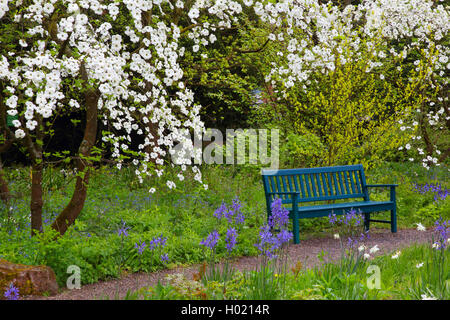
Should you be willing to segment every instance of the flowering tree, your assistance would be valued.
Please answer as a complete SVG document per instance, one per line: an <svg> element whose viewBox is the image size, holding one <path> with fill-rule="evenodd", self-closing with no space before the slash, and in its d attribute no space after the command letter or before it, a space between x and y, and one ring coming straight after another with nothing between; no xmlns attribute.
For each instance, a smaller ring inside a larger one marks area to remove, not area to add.
<svg viewBox="0 0 450 320"><path fill-rule="evenodd" d="M407 133L416 145L425 144L426 153L419 146L418 153L424 155L424 165L446 161L449 151L448 139L449 127L448 91L449 49L448 42L449 14L448 7L433 1L401 0L389 1L385 0L375 1L366 0L357 5L348 5L342 8L313 1L281 1L263 6L255 3L255 9L263 20L278 27L268 37L281 44L265 81L277 88L274 92L278 103L287 105L289 125L298 122L311 121L311 113L314 118L320 118L320 113L324 114L322 123L314 123L315 130L325 129L318 133L327 139L330 132L329 149L352 143L362 136L371 137L386 137L384 129L389 128L390 132ZM348 135L348 126L338 124L339 117L329 118L329 114L347 113L341 117L359 131L351 141L337 141L334 137ZM366 82L372 77L375 90L357 88L362 83L349 77L355 74L355 66L368 76L362 81ZM366 115L373 118L369 121L361 121L359 113L361 108L351 108L350 104L358 105L358 94L361 98L363 108L370 107ZM337 83L336 78L342 71L352 86L349 93L347 83ZM398 148L402 143L407 150L412 145L399 139L395 142ZM348 109L346 113L341 107L336 112L335 106L340 103ZM367 100L366 94L370 94L373 101ZM286 115L279 121L286 124ZM339 96L340 86L345 97ZM291 108L300 103L304 104L297 108ZM279 105L273 113L279 113ZM377 123L382 118L389 120ZM324 96L317 96L323 90ZM373 127L369 133L367 127ZM377 147L371 143L371 148Z"/></svg>
<svg viewBox="0 0 450 320"><path fill-rule="evenodd" d="M187 128L201 133L203 125L198 115L200 107L194 103L192 91L184 86L180 61L187 51L197 52L200 47L216 40L211 31L231 26L231 17L240 12L241 7L237 2L229 1L219 4L201 1L187 3L191 8L186 10L184 1L76 1L37 0L33 1L0 1L1 33L0 74L1 92L0 105L2 142L5 147L13 142L25 146L32 164L31 223L32 232L42 231L42 174L45 155L43 147L56 117L82 111L85 119L84 135L75 158L78 175L72 199L52 224L62 235L81 212L85 201L92 163L100 158L101 152L95 145L100 138L111 146L113 158L117 159L119 169L125 157L132 157L138 177L155 174L162 175L164 158L177 141L185 141L180 129ZM132 133L142 141L137 151L129 150ZM202 8L207 8L209 22L197 23ZM199 169L193 165L196 180L201 180ZM179 44L182 40L192 43L188 48ZM107 129L99 133L99 120ZM170 189L176 184L172 181L167 181ZM193 145L185 142L183 146L188 149Z"/></svg>

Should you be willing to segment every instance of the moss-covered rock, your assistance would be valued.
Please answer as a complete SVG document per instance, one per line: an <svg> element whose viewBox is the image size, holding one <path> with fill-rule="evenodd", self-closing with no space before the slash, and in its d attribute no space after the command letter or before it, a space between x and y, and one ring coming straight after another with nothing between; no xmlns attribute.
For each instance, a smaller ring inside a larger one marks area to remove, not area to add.
<svg viewBox="0 0 450 320"><path fill-rule="evenodd" d="M49 266L32 266L20 264L15 264L2 259L0 259L0 293L4 293L12 282L17 289L18 287L20 296L31 295L42 295L46 294L50 295L54 295L58 293L58 286L54 272ZM0 294L0 299L4 299L3 294Z"/></svg>

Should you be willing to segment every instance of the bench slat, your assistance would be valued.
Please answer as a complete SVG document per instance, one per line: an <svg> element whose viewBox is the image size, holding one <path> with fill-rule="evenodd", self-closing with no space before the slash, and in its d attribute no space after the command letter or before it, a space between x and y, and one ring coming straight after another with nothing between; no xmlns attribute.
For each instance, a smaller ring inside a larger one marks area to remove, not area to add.
<svg viewBox="0 0 450 320"><path fill-rule="evenodd" d="M273 192L277 191L275 187L275 178L272 176L269 177L270 179L271 192Z"/></svg>
<svg viewBox="0 0 450 320"><path fill-rule="evenodd" d="M341 172L338 174L342 177L341 178L343 185L343 193L344 195L348 195L349 193L348 185L347 183L346 176L345 172Z"/></svg>
<svg viewBox="0 0 450 320"><path fill-rule="evenodd" d="M298 191L297 189L293 189L292 185L292 181L290 180L292 180L292 176L291 175L287 176L287 178L289 187L289 191Z"/></svg>
<svg viewBox="0 0 450 320"><path fill-rule="evenodd" d="M303 203L319 201L340 200L351 199L360 198L364 198L364 194L363 193L359 194L342 195L338 197L340 198L336 198L336 196L327 196L315 197L301 198L297 199L298 204L299 203ZM283 204L291 204L292 200L288 198L289 199L283 199Z"/></svg>
<svg viewBox="0 0 450 320"><path fill-rule="evenodd" d="M276 186L276 191L280 191L282 192L285 191L281 189L280 183L279 178L280 180L280 176L275 176ZM282 196L281 198L283 198Z"/></svg>
<svg viewBox="0 0 450 320"><path fill-rule="evenodd" d="M353 177L353 171L348 171L348 173L350 181L352 192L353 194L356 193L355 189L355 185Z"/></svg>
<svg viewBox="0 0 450 320"><path fill-rule="evenodd" d="M314 181L313 174L308 174L307 177L308 175L311 184L311 188L313 192L312 195L313 197L317 197L318 196L317 193Z"/></svg>
<svg viewBox="0 0 450 320"><path fill-rule="evenodd" d="M362 189L362 184L360 176L360 172L358 171L354 171L356 187L357 187L357 191L358 193L362 193L363 192Z"/></svg>
<svg viewBox="0 0 450 320"><path fill-rule="evenodd" d="M316 183L319 196L319 197L323 196L322 188L320 178L320 174L316 174L318 173L314 174L315 180Z"/></svg>
<svg viewBox="0 0 450 320"><path fill-rule="evenodd" d="M332 183L331 176L331 174L330 173L326 173L326 179L328 186L328 195L333 196L334 194L333 195L334 191L333 193L334 187Z"/></svg>
<svg viewBox="0 0 450 320"><path fill-rule="evenodd" d="M335 194L336 196L341 195L341 191L340 193L339 188L336 177L336 172L332 172L334 173L330 173L332 174L335 188Z"/></svg>
<svg viewBox="0 0 450 320"><path fill-rule="evenodd" d="M297 175L299 176L294 176L299 180L301 188L302 198L306 198L306 193L305 188L303 183L303 179L301 175Z"/></svg>

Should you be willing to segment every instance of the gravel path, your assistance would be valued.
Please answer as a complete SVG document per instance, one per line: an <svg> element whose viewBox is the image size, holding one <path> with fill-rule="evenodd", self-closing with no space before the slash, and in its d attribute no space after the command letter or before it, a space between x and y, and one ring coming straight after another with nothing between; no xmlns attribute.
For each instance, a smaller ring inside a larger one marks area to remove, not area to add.
<svg viewBox="0 0 450 320"><path fill-rule="evenodd" d="M182 268L182 267L150 273L136 273L125 276L119 279L108 281L101 281L97 283L82 286L79 290L70 290L66 289L56 296L49 297L29 296L24 298L28 300L37 300L41 299L54 300L75 300L108 299L123 298L129 289L133 291L144 286L152 286L158 283L159 280L163 281L168 274L183 273L187 279L192 279L194 274L199 271L199 264ZM304 240L297 245L291 244L288 249L290 264L295 265L297 261L301 261L303 268L310 268L320 264L317 255L323 251L328 253L325 259L328 261L340 258L340 242L329 236L323 237L317 237ZM407 229L399 230L395 235L386 229L377 229L373 228L370 235L371 239L365 242L369 248L377 244L380 249L377 254L388 253L401 248L417 243L431 242L432 231L421 232L414 229ZM241 257L234 260L234 267L239 270L254 270L258 263L258 257Z"/></svg>

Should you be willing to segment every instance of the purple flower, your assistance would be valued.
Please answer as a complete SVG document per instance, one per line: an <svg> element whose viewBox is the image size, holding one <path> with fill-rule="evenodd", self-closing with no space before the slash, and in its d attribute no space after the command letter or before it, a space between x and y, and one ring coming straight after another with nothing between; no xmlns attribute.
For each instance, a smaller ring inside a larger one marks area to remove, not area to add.
<svg viewBox="0 0 450 320"><path fill-rule="evenodd" d="M127 237L128 236L127 229L128 231L129 227L127 227L125 222L121 219L122 227L121 226L118 230L118 234L119 236L123 236Z"/></svg>
<svg viewBox="0 0 450 320"><path fill-rule="evenodd" d="M162 247L161 248L165 247L167 239L167 237L163 237L162 233L159 237L155 237L150 241L149 242L148 247L150 251L154 250L158 247Z"/></svg>
<svg viewBox="0 0 450 320"><path fill-rule="evenodd" d="M236 213L241 210L241 208L242 206L240 201L238 197L236 196L232 201L232 206L231 206L233 211Z"/></svg>
<svg viewBox="0 0 450 320"><path fill-rule="evenodd" d="M15 287L13 283L11 281L9 288L5 291L4 296L7 300L19 300L19 289Z"/></svg>
<svg viewBox="0 0 450 320"><path fill-rule="evenodd" d="M286 243L287 243L293 238L293 234L287 230L289 219L289 211L282 206L282 199L278 198L272 202L271 206L271 210L272 214L269 218L268 224L261 227L259 235L260 237L259 243L255 244L255 245L259 250L261 254L271 259L276 258L278 250ZM275 228L279 228L278 234L273 232Z"/></svg>
<svg viewBox="0 0 450 320"><path fill-rule="evenodd" d="M169 258L169 257L167 253L166 253L160 256L160 258L161 262L165 263L168 262Z"/></svg>
<svg viewBox="0 0 450 320"><path fill-rule="evenodd" d="M222 203L220 207L215 211L213 215L220 220L220 219L224 218L227 219L228 223L243 224L245 221L245 217L241 210L242 206L240 201L238 197L237 196L232 200L232 204L229 210L223 200Z"/></svg>
<svg viewBox="0 0 450 320"><path fill-rule="evenodd" d="M269 223L270 228L275 228L277 227L281 229L286 227L288 223L289 219L289 211L285 208L282 205L282 200L281 198L277 198L272 202L271 207L271 215L269 218L268 225Z"/></svg>
<svg viewBox="0 0 450 320"><path fill-rule="evenodd" d="M332 214L330 213L329 217L328 215L329 221L329 222L332 226L333 225L337 222L337 218L336 214Z"/></svg>
<svg viewBox="0 0 450 320"><path fill-rule="evenodd" d="M230 254L236 244L237 233L235 229L233 228L231 228L227 230L225 242L226 242L226 248Z"/></svg>
<svg viewBox="0 0 450 320"><path fill-rule="evenodd" d="M209 234L206 239L203 239L200 243L200 244L213 250L217 244L219 237L219 235L217 231L215 230Z"/></svg>
<svg viewBox="0 0 450 320"><path fill-rule="evenodd" d="M155 239L155 243L160 246L163 247L165 247L167 239L165 236L164 238L162 234L157 238Z"/></svg>
<svg viewBox="0 0 450 320"><path fill-rule="evenodd" d="M358 241L355 238L355 240L350 237L348 237L348 239L347 244L349 248L351 248L355 246L356 246Z"/></svg>
<svg viewBox="0 0 450 320"><path fill-rule="evenodd" d="M280 246L285 243L288 243L293 237L293 233L288 231L289 230L283 229L278 233L277 238L278 242Z"/></svg>
<svg viewBox="0 0 450 320"><path fill-rule="evenodd" d="M425 194L429 192L434 193L434 199L436 202L440 200L445 200L450 193L450 189L442 189L442 185L440 183L432 184L425 183L424 185L420 185L416 183L414 183L414 187L415 191L421 194Z"/></svg>
<svg viewBox="0 0 450 320"><path fill-rule="evenodd" d="M235 223L238 224L244 224L245 222L245 217L243 213L239 211L236 215L235 218Z"/></svg>
<svg viewBox="0 0 450 320"><path fill-rule="evenodd" d="M158 243L156 239L154 237L150 242L149 240L149 244L148 246L149 250L153 251L158 245Z"/></svg>
<svg viewBox="0 0 450 320"><path fill-rule="evenodd" d="M135 246L136 249L138 249L138 252L141 256L146 246L146 243L144 242L138 241L141 243L136 243Z"/></svg>
<svg viewBox="0 0 450 320"><path fill-rule="evenodd" d="M267 225L266 225L261 227L259 235L260 235L260 242L254 245L259 249L260 253L261 254L270 258L275 258L274 252L280 247L277 237L273 235L269 226Z"/></svg>
<svg viewBox="0 0 450 320"><path fill-rule="evenodd" d="M215 211L213 215L220 220L223 216L226 211L227 213L227 208L225 203L223 200L222 203L220 207Z"/></svg>
<svg viewBox="0 0 450 320"><path fill-rule="evenodd" d="M238 197L236 195L236 197L232 202L232 209L234 213L235 221L236 224L244 224L245 220L245 217L241 210L242 206L242 205Z"/></svg>
<svg viewBox="0 0 450 320"><path fill-rule="evenodd" d="M352 208L352 209L345 214L344 215L341 220L345 225L352 226L350 225L356 226L360 225L362 220L362 215Z"/></svg>
<svg viewBox="0 0 450 320"><path fill-rule="evenodd" d="M450 220L444 221L443 222L441 217L440 219L435 222L435 231L438 235L438 239L437 243L440 245L434 247L441 249L439 248L445 249L447 245L448 238L450 237Z"/></svg>
<svg viewBox="0 0 450 320"><path fill-rule="evenodd" d="M233 217L235 212L232 210L228 210L224 212L224 217L229 221L227 222L232 223Z"/></svg>

